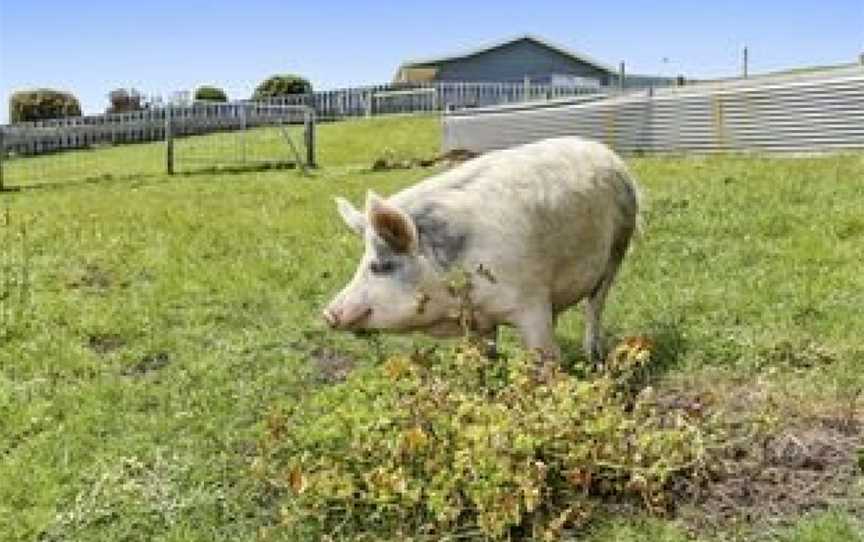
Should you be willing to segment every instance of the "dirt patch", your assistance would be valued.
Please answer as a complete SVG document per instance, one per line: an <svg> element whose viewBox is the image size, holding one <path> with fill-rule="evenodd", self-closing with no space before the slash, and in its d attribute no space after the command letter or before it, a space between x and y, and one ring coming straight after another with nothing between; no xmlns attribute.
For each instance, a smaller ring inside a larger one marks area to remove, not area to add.
<svg viewBox="0 0 864 542"><path fill-rule="evenodd" d="M119 335L110 333L104 334L100 334L91 334L87 339L87 347L99 354L107 354L120 348L125 345L125 340Z"/></svg>
<svg viewBox="0 0 864 542"><path fill-rule="evenodd" d="M355 360L351 357L345 354L329 348L317 348L312 351L310 356L313 361L318 376L324 383L335 383L344 381L353 369L355 365Z"/></svg>
<svg viewBox="0 0 864 542"><path fill-rule="evenodd" d="M371 167L371 171L383 171L401 169L411 169L417 167L430 167L441 165L451 167L476 157L479 153L464 149L454 149L432 158L424 159L410 158L412 159L397 159L391 156L385 156L377 158L373 163Z"/></svg>
<svg viewBox="0 0 864 542"><path fill-rule="evenodd" d="M151 353L144 356L136 363L122 372L126 376L142 376L146 374L160 369L168 365L171 360L169 354L163 351Z"/></svg>
<svg viewBox="0 0 864 542"><path fill-rule="evenodd" d="M687 483L677 488L682 502L690 502L679 510L679 514L688 526L698 531L722 529L731 525L749 524L755 526L767 524L783 524L800 517L805 513L830 507L845 509L856 515L864 514L864 502L857 487L862 475L859 454L864 445L864 429L860 423L849 424L848 420L812 419L786 428L758 442L741 443L728 449L719 460L710 478L699 484Z"/></svg>
<svg viewBox="0 0 864 542"><path fill-rule="evenodd" d="M108 272L93 264L88 264L78 273L67 282L67 287L74 289L86 289L105 290L111 287L112 283L112 278Z"/></svg>
<svg viewBox="0 0 864 542"><path fill-rule="evenodd" d="M679 479L672 487L675 502L673 514L694 534L712 533L721 535L731 529L752 529L754 533L768 526L780 526L792 523L808 512L836 508L864 518L864 466L861 455L864 451L864 419L860 408L835 406L829 393L820 400L804 400L791 395L772 378L761 376L731 379L720 374L708 373L692 380L669 382L655 393L656 407L671 416L682 414L689 418L704 418L720 413L728 447L714 453L705 473L695 479ZM811 348L807 359L785 356L788 349L780 347L778 351L793 365L808 363L824 363L827 355ZM768 420L754 430L753 417Z"/></svg>

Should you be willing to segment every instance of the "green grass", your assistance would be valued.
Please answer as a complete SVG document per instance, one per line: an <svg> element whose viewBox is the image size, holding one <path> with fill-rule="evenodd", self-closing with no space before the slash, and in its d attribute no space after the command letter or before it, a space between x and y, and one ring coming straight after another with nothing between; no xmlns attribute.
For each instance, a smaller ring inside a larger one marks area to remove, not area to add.
<svg viewBox="0 0 864 542"><path fill-rule="evenodd" d="M357 202L369 186L387 195L432 173L424 169L370 173L370 163L384 152L406 157L435 155L440 135L436 118L401 117L319 125L319 168L310 178L289 170L166 177L158 171L85 183L60 181L48 188L0 194L5 217L0 223L3 343L0 347L0 540L258 540L279 514L250 476L251 462L264 419L274 406L290 407L324 386L315 369L315 352L331 348L356 359L359 366L375 363L388 352L409 350L417 337L392 337L376 343L327 331L319 320L320 307L350 276L361 247L336 216L331 196L341 193ZM646 232L627 261L606 313L610 337L645 334L657 340L664 380L766 378L782 383L800 408L828 409L862 385L864 280L860 261L864 237L864 155L850 154L807 158L742 156L633 158L631 163L647 194ZM784 532L782 540L860 540L855 522L839 513L806 520ZM684 533L668 521L622 521L596 531L597 540L680 540ZM147 144L82 152L108 173L122 171L159 148ZM558 327L568 364L580 364L581 316L574 310ZM35 159L45 171L61 171L63 154Z"/></svg>

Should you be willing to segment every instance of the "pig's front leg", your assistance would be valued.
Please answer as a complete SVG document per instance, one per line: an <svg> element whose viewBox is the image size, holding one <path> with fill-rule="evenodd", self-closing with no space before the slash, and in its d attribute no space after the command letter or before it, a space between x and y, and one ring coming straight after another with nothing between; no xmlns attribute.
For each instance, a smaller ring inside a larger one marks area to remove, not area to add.
<svg viewBox="0 0 864 542"><path fill-rule="evenodd" d="M560 350L554 337L554 318L552 312L552 307L548 304L538 304L534 306L526 306L514 319L514 324L521 336L524 347L529 350L539 352L543 360L559 360L561 355Z"/></svg>

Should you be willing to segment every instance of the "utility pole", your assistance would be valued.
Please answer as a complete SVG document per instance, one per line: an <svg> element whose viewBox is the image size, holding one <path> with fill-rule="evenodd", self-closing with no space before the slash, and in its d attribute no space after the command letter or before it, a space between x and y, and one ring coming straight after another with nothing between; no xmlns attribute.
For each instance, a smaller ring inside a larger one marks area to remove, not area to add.
<svg viewBox="0 0 864 542"><path fill-rule="evenodd" d="M618 74L619 91L623 93L625 86L625 62L621 61L619 65L619 76Z"/></svg>

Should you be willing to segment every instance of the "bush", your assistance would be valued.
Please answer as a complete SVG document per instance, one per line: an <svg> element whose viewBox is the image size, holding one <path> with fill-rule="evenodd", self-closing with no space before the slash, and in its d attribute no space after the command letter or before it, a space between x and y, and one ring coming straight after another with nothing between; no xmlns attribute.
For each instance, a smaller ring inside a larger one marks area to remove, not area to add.
<svg viewBox="0 0 864 542"><path fill-rule="evenodd" d="M194 95L194 100L197 101L223 102L227 102L227 95L222 89L217 87L204 85L197 88Z"/></svg>
<svg viewBox="0 0 864 542"><path fill-rule="evenodd" d="M610 358L608 372L583 381L553 368L539 378L534 357L524 353L492 362L468 343L449 353L393 357L383 365L324 390L310 400L269 414L253 470L271 492L282 492L281 525L291 540L317 540L337 532L343 538L400 539L416 535L437 539L449 534L502 538L556 539L564 530L585 524L603 499L631 499L654 513L667 510L670 483L676 476L693 476L703 470L713 444L723 439L715 416L660 409L649 388L633 394L633 381L650 361L650 345L637 339L619 347Z"/></svg>
<svg viewBox="0 0 864 542"><path fill-rule="evenodd" d="M301 94L312 93L312 87L308 80L297 75L287 74L285 75L275 75L267 79L258 85L255 90L253 96L253 100L262 100Z"/></svg>
<svg viewBox="0 0 864 542"><path fill-rule="evenodd" d="M143 95L134 88L129 89L119 88L110 92L108 96L110 104L106 112L110 114L115 113L123 113L140 111L146 108Z"/></svg>
<svg viewBox="0 0 864 542"><path fill-rule="evenodd" d="M11 123L43 120L68 117L76 117L81 115L81 108L78 99L70 93L51 89L35 89L37 90L15 92L9 99L9 117Z"/></svg>

